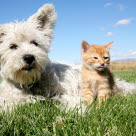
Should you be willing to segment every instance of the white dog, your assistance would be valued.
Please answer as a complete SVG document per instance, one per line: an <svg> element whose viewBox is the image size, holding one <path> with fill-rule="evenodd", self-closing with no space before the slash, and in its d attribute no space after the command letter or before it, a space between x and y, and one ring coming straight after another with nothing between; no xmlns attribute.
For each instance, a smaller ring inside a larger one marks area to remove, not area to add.
<svg viewBox="0 0 136 136"><path fill-rule="evenodd" d="M26 22L14 23L5 24L0 26L0 61L1 73L3 81L0 85L0 106L3 107L7 107L7 106L11 108L13 104L21 103L26 102L31 102L37 98L42 98L41 96L54 98L58 98L61 102L67 103L68 107L72 107L79 103L82 99L81 95L82 93L80 89L80 74L79 69L74 68L74 67L69 65L51 62L48 57L48 53L50 45L52 38L53 29L55 22L56 18L56 14L53 5L49 4L46 4L38 10L38 12L29 18ZM135 85L120 81L117 81L117 86L123 90L131 92L136 89Z"/></svg>

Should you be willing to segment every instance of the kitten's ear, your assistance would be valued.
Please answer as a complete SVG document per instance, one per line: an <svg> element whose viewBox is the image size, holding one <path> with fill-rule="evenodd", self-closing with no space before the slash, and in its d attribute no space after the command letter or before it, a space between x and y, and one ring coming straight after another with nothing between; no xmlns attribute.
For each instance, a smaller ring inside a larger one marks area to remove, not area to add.
<svg viewBox="0 0 136 136"><path fill-rule="evenodd" d="M110 49L111 45L115 43L113 42L111 42L103 46L106 47L104 48Z"/></svg>
<svg viewBox="0 0 136 136"><path fill-rule="evenodd" d="M82 41L82 52L83 54L87 52L87 51L90 47L90 46L86 41Z"/></svg>
<svg viewBox="0 0 136 136"><path fill-rule="evenodd" d="M47 31L53 29L56 19L56 15L54 7L52 4L46 4L40 8L37 12L38 13L36 13L29 18L28 21L29 23L33 24L37 24L35 25L36 27L36 28L42 31Z"/></svg>

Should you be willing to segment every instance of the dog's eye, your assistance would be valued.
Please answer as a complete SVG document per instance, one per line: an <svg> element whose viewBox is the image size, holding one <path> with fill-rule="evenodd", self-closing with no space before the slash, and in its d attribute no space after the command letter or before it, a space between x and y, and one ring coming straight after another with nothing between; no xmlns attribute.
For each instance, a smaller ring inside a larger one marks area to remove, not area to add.
<svg viewBox="0 0 136 136"><path fill-rule="evenodd" d="M18 45L16 44L11 44L10 47L10 49L17 49L18 47Z"/></svg>
<svg viewBox="0 0 136 136"><path fill-rule="evenodd" d="M36 45L34 46L38 46L38 43L37 42L33 40L34 41L32 41L29 43Z"/></svg>

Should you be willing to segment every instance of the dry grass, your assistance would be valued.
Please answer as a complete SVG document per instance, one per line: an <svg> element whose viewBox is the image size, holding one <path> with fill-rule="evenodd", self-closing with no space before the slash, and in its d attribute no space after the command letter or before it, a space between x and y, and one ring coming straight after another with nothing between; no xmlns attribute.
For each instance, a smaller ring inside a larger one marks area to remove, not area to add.
<svg viewBox="0 0 136 136"><path fill-rule="evenodd" d="M111 65L111 69L114 70L136 70L136 62L112 62Z"/></svg>

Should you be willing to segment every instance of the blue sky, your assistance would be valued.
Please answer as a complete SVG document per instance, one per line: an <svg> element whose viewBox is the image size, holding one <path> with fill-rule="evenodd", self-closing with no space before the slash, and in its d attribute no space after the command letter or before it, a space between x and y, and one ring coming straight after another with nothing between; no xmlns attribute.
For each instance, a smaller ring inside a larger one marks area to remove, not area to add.
<svg viewBox="0 0 136 136"><path fill-rule="evenodd" d="M20 21L25 20L30 16L36 12L41 6L47 3L53 3L56 9L58 16L56 25L54 33L54 39L51 47L51 51L49 55L51 59L59 61L75 62L79 63L81 58L80 56L81 44L82 40L86 40L91 44L98 44L103 45L114 40L115 44L111 47L112 60L127 58L136 58L136 0L0 0L0 24L2 24L16 20Z"/></svg>

